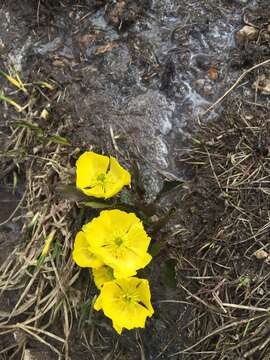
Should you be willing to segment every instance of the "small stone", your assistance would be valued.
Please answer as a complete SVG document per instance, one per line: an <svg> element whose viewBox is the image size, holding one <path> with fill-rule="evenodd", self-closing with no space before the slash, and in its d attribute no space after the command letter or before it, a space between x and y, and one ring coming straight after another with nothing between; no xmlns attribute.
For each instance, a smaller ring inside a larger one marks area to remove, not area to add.
<svg viewBox="0 0 270 360"><path fill-rule="evenodd" d="M249 121L253 119L254 119L254 115L252 114L246 114L245 117L245 119Z"/></svg>
<svg viewBox="0 0 270 360"><path fill-rule="evenodd" d="M270 33L270 23L267 27L267 32Z"/></svg>
<svg viewBox="0 0 270 360"><path fill-rule="evenodd" d="M24 354L23 360L48 360L52 359L52 354L46 351L41 351L33 349L25 349Z"/></svg>
<svg viewBox="0 0 270 360"><path fill-rule="evenodd" d="M31 354L31 350L27 349L26 348L24 352L24 356L23 360L34 360L33 356Z"/></svg>
<svg viewBox="0 0 270 360"><path fill-rule="evenodd" d="M21 346L26 342L27 335L20 329L16 329L18 330L15 330L13 334L14 336L14 338L17 344Z"/></svg>
<svg viewBox="0 0 270 360"><path fill-rule="evenodd" d="M263 75L258 76L255 82L253 83L252 88L261 92L261 94L266 95L270 95L270 78L263 74Z"/></svg>
<svg viewBox="0 0 270 360"><path fill-rule="evenodd" d="M208 75L209 79L213 81L217 80L218 76L218 72L215 66L211 66L208 71Z"/></svg>
<svg viewBox="0 0 270 360"><path fill-rule="evenodd" d="M254 254L257 259L265 259L269 256L268 252L264 251L266 250L260 249L258 250L254 253Z"/></svg>
<svg viewBox="0 0 270 360"><path fill-rule="evenodd" d="M259 32L258 29L248 25L246 25L235 34L235 38L237 45L241 47L242 46L247 42L256 40L258 36Z"/></svg>
<svg viewBox="0 0 270 360"><path fill-rule="evenodd" d="M207 96L212 96L213 94L213 89L211 85L206 85L204 88L204 94Z"/></svg>
<svg viewBox="0 0 270 360"><path fill-rule="evenodd" d="M266 31L262 33L262 39L265 43L266 42L270 41L270 30L269 32L267 31Z"/></svg>
<svg viewBox="0 0 270 360"><path fill-rule="evenodd" d="M52 66L59 67L64 67L65 66L64 62L58 59L54 60L52 64L54 65Z"/></svg>
<svg viewBox="0 0 270 360"><path fill-rule="evenodd" d="M195 85L198 89L202 89L204 87L205 83L205 79L199 79L195 81Z"/></svg>
<svg viewBox="0 0 270 360"><path fill-rule="evenodd" d="M261 296L265 295L264 294L264 290L262 288L258 288L257 290L257 294Z"/></svg>
<svg viewBox="0 0 270 360"><path fill-rule="evenodd" d="M211 66L211 61L208 55L200 54L196 56L195 60L196 64L199 68L203 70L208 71Z"/></svg>
<svg viewBox="0 0 270 360"><path fill-rule="evenodd" d="M154 223L157 222L159 219L157 215L152 215L154 216L151 216L150 220L152 220L150 221Z"/></svg>

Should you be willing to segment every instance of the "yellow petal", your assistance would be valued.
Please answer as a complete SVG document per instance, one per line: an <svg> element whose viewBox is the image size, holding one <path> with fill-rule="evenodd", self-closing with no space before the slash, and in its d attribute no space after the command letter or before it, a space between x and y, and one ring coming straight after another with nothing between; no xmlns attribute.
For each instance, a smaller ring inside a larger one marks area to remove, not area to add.
<svg viewBox="0 0 270 360"><path fill-rule="evenodd" d="M122 167L114 157L110 157L110 169L109 174L115 178L116 179L121 179L122 183L125 185L130 185L131 181L131 177L129 172Z"/></svg>
<svg viewBox="0 0 270 360"><path fill-rule="evenodd" d="M131 227L129 232L127 233L126 238L125 246L132 250L137 254L142 254L146 252L149 246L151 239L147 234L144 229L142 223L140 223L135 226Z"/></svg>
<svg viewBox="0 0 270 360"><path fill-rule="evenodd" d="M102 287L105 283L114 279L113 273L113 269L105 265L98 268L92 270L94 281L98 289L101 289Z"/></svg>
<svg viewBox="0 0 270 360"><path fill-rule="evenodd" d="M94 187L86 189L80 189L88 196L99 198L105 198L105 187L100 184L98 184L94 186Z"/></svg>
<svg viewBox="0 0 270 360"><path fill-rule="evenodd" d="M96 300L93 307L94 307L95 310L98 311L102 309L102 294L100 294Z"/></svg>
<svg viewBox="0 0 270 360"><path fill-rule="evenodd" d="M73 259L76 263L78 265L81 267L92 267L94 268L99 267L103 265L103 262L94 254L90 251L90 248L85 235L83 231L81 231L77 233L75 240L73 254Z"/></svg>
<svg viewBox="0 0 270 360"><path fill-rule="evenodd" d="M114 277L118 279L122 278L136 275L137 271L133 269L136 268L136 270L141 269L147 266L152 259L152 256L147 253L142 256L143 257L134 256L134 254L129 256L127 255L118 261L111 261L109 266L113 267L114 271Z"/></svg>
<svg viewBox="0 0 270 360"><path fill-rule="evenodd" d="M114 268L114 270L113 274L116 279L120 279L124 277L131 277L137 274L137 271L132 269L133 270L125 270L123 266L119 265L121 266L117 266L117 268Z"/></svg>
<svg viewBox="0 0 270 360"><path fill-rule="evenodd" d="M107 223L105 218L101 219L101 215L93 219L88 223L83 226L82 229L84 232L90 247L92 248L92 251L94 251L95 247L100 245L101 247L103 244L104 239L108 237L112 230L109 224ZM102 211L101 214L103 213Z"/></svg>
<svg viewBox="0 0 270 360"><path fill-rule="evenodd" d="M119 325L115 322L113 320L113 326L115 330L116 330L119 335L121 335L123 328L123 327Z"/></svg>
<svg viewBox="0 0 270 360"><path fill-rule="evenodd" d="M151 295L150 291L149 282L145 279L139 279L140 281L141 282L137 283L136 288L138 296L139 297L141 302L146 306L149 312L149 313L151 317L154 312L154 310L151 303Z"/></svg>
<svg viewBox="0 0 270 360"><path fill-rule="evenodd" d="M130 185L131 181L131 177L128 171L123 168L114 157L110 157L110 169L106 176L106 193L104 197L109 198L113 196L119 192L125 185Z"/></svg>
<svg viewBox="0 0 270 360"><path fill-rule="evenodd" d="M100 194L100 189L93 190L97 183L97 177L101 174L105 174L109 166L109 157L97 154L91 151L89 152L84 152L79 158L76 163L76 186L89 196L104 197L104 192Z"/></svg>
<svg viewBox="0 0 270 360"><path fill-rule="evenodd" d="M106 199L110 198L117 194L124 186L124 185L121 181L115 182L111 179L111 175L109 173L106 177L106 184L104 190L102 198L103 197Z"/></svg>
<svg viewBox="0 0 270 360"><path fill-rule="evenodd" d="M133 226L136 224L140 224L141 222L139 218L133 213L127 213L127 212L116 209L112 210L105 210L100 213L102 221L107 223L109 227L110 226L113 226L118 231L123 233L123 235L127 233L131 228Z"/></svg>

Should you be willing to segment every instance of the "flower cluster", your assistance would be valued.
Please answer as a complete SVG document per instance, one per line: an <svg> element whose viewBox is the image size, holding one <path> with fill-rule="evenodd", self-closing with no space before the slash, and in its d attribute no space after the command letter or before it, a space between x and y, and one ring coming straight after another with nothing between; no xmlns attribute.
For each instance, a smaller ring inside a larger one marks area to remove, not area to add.
<svg viewBox="0 0 270 360"><path fill-rule="evenodd" d="M95 283L100 293L94 305L95 310L103 310L104 314L112 320L114 329L120 334L123 328L129 329L145 326L146 317L151 317L154 311L150 301L150 292L148 280L134 277L139 269L143 268L151 261L152 257L147 251L151 240L145 231L141 220L133 213L128 213L119 209L101 211L100 215L83 226L76 236L74 245L73 256L74 261L81 267L91 268ZM86 152L77 160L77 187L88 195L107 198L112 196L121 190L123 186L129 185L131 180L128 172L120 166L115 158L99 155L92 152Z"/></svg>

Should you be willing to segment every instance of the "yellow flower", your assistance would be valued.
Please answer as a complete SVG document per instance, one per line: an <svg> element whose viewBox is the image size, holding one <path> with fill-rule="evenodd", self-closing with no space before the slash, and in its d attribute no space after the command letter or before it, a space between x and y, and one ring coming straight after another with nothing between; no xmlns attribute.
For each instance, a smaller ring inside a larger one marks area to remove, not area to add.
<svg viewBox="0 0 270 360"><path fill-rule="evenodd" d="M92 269L93 277L94 277L94 281L98 289L101 289L105 283L109 281L114 280L113 271L113 269L112 268L105 265L95 269Z"/></svg>
<svg viewBox="0 0 270 360"><path fill-rule="evenodd" d="M128 171L121 166L114 157L103 156L90 151L91 152L84 152L79 158L76 163L76 175L77 173L76 184L77 188L81 189L86 195L101 198L110 198L116 194L126 185L130 185L131 181L131 177Z"/></svg>
<svg viewBox="0 0 270 360"><path fill-rule="evenodd" d="M135 275L137 270L146 266L152 259L151 255L147 253L147 250L151 239L144 230L143 225L139 218L133 213L128 213L118 210L106 210L101 212L99 217L95 218L89 223L83 226L83 230L87 238L91 251L95 254L107 265L114 269L114 278L121 278Z"/></svg>
<svg viewBox="0 0 270 360"><path fill-rule="evenodd" d="M103 310L104 314L113 321L113 326L118 333L121 334L123 328L130 329L141 327L140 328L145 327L145 322L147 317L151 317L154 312L150 300L151 296L148 281L145 279L141 279L133 277L128 278L117 279L104 284L98 297L94 305L95 310Z"/></svg>
<svg viewBox="0 0 270 360"><path fill-rule="evenodd" d="M86 237L84 232L82 231L81 231L77 233L75 240L73 254L73 259L76 263L78 265L81 267L90 267L97 268L103 265L103 263L96 255L92 253Z"/></svg>

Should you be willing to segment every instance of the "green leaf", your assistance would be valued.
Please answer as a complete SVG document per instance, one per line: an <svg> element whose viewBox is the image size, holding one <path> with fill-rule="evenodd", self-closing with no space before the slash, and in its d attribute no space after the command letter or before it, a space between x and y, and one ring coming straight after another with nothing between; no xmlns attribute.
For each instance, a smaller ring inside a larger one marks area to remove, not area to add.
<svg viewBox="0 0 270 360"><path fill-rule="evenodd" d="M165 284L169 287L173 289L176 289L176 273L175 269L177 262L175 259L170 259L165 262L162 274L164 281Z"/></svg>
<svg viewBox="0 0 270 360"><path fill-rule="evenodd" d="M93 306L96 300L97 296L94 296L91 300L91 298L86 301L85 303L81 304L80 319L79 317L78 326L78 330L80 331L84 327L85 323L91 324L92 320L93 312Z"/></svg>
<svg viewBox="0 0 270 360"><path fill-rule="evenodd" d="M79 203L80 207L82 205L88 207L90 207L94 209L102 209L111 208L115 206L112 204L100 202L94 201L84 201Z"/></svg>
<svg viewBox="0 0 270 360"><path fill-rule="evenodd" d="M154 257L158 255L160 253L164 246L164 244L160 242L156 242L152 244L151 244L149 249L149 253Z"/></svg>
<svg viewBox="0 0 270 360"><path fill-rule="evenodd" d="M72 184L58 184L56 187L56 193L63 198L67 200L74 201L82 201L86 199L87 197L79 190Z"/></svg>
<svg viewBox="0 0 270 360"><path fill-rule="evenodd" d="M37 263L36 265L37 269L40 269L45 261L46 256L44 255L40 255L37 259Z"/></svg>
<svg viewBox="0 0 270 360"><path fill-rule="evenodd" d="M54 245L53 251L52 254L52 258L54 259L59 258L59 257L61 254L61 243L57 240Z"/></svg>
<svg viewBox="0 0 270 360"><path fill-rule="evenodd" d="M36 124L35 123L31 123L26 121L16 121L15 125L19 128L28 128L28 129L36 131L38 136L43 136L44 132L44 130Z"/></svg>
<svg viewBox="0 0 270 360"><path fill-rule="evenodd" d="M61 145L67 146L71 146L71 143L65 138L61 136L57 135L53 135L49 137L49 141L51 141L57 143Z"/></svg>
<svg viewBox="0 0 270 360"><path fill-rule="evenodd" d="M143 184L143 180L142 179L140 170L138 165L136 161L134 160L132 163L132 173L133 177L134 185L135 192L142 195L145 194L145 189Z"/></svg>
<svg viewBox="0 0 270 360"><path fill-rule="evenodd" d="M15 107L18 112L22 112L23 111L23 107L22 107L18 104L12 99L6 96L2 93L0 93L0 100L1 100Z"/></svg>

